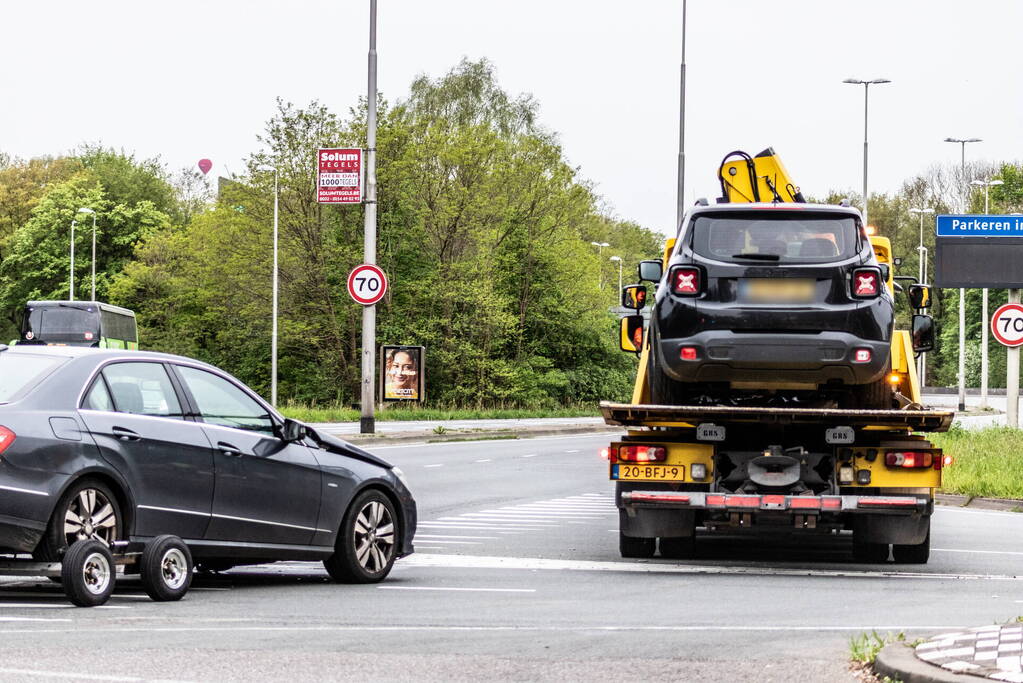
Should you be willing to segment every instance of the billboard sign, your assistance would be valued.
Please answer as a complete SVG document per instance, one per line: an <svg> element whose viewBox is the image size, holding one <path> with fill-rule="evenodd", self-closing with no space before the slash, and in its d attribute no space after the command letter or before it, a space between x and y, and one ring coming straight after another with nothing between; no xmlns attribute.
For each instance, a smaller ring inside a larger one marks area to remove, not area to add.
<svg viewBox="0 0 1023 683"><path fill-rule="evenodd" d="M317 155L317 202L323 204L357 204L363 201L364 174L363 149L319 149Z"/></svg>
<svg viewBox="0 0 1023 683"><path fill-rule="evenodd" d="M940 215L935 218L935 284L940 287L959 288L1019 288L1023 286L1023 216L1007 215Z"/></svg>
<svg viewBox="0 0 1023 683"><path fill-rule="evenodd" d="M402 346L382 345L381 350L381 385L382 400L386 402L395 401L423 401L425 397L425 368L424 364L425 346Z"/></svg>

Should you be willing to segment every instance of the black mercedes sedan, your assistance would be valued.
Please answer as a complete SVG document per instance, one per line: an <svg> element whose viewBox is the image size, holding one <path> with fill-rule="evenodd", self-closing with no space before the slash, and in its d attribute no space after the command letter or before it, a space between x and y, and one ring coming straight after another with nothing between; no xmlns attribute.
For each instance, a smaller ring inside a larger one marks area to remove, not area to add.
<svg viewBox="0 0 1023 683"><path fill-rule="evenodd" d="M0 554L32 553L38 560L55 561L72 542L82 539L145 541L166 533L184 538L199 566L214 570L279 560L322 560L331 577L343 582L366 583L384 580L396 559L412 552L417 508L400 470L357 447L284 417L238 380L212 366L183 357L146 352L67 347L0 347Z"/></svg>

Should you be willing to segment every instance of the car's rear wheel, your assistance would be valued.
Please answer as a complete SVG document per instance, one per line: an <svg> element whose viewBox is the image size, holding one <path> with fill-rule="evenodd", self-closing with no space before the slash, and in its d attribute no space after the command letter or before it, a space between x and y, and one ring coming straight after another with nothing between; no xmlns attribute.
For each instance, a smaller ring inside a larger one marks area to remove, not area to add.
<svg viewBox="0 0 1023 683"><path fill-rule="evenodd" d="M851 408L866 410L889 410L895 408L894 392L888 381L889 371L886 370L879 379L872 383L861 385L854 385L850 389Z"/></svg>
<svg viewBox="0 0 1023 683"><path fill-rule="evenodd" d="M79 540L96 540L113 549L113 542L120 538L124 530L122 514L116 497L108 486L96 480L82 480L74 484L63 494L54 510L50 523L35 554L42 561L56 561L70 545Z"/></svg>
<svg viewBox="0 0 1023 683"><path fill-rule="evenodd" d="M656 359L658 342L655 331L651 336L650 348L648 353L647 380L650 393L650 403L656 405L686 405L684 385L672 379L665 374Z"/></svg>
<svg viewBox="0 0 1023 683"><path fill-rule="evenodd" d="M389 574L397 555L399 537L397 516L393 504L383 493L377 490L368 490L358 496L352 504L343 522L336 541L334 554L323 563L333 580L345 583L373 583L381 581Z"/></svg>

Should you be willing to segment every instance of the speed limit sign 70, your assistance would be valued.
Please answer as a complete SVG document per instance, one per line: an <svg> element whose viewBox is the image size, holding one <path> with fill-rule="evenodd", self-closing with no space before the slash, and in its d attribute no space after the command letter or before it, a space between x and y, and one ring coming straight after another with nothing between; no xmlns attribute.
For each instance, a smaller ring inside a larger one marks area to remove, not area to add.
<svg viewBox="0 0 1023 683"><path fill-rule="evenodd" d="M1009 303L1000 307L994 312L991 322L991 327L994 337L1002 344L1009 347L1017 347L1023 345L1023 305L1015 303Z"/></svg>
<svg viewBox="0 0 1023 683"><path fill-rule="evenodd" d="M369 264L362 264L353 269L348 278L347 289L350 296L358 303L367 306L375 304L382 299L387 289L387 279L383 271L375 265Z"/></svg>

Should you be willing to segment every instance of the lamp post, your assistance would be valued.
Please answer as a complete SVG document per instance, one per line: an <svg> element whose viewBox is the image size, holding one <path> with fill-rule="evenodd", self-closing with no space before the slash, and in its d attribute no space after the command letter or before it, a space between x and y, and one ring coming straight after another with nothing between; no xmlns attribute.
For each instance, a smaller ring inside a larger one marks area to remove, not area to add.
<svg viewBox="0 0 1023 683"><path fill-rule="evenodd" d="M910 208L909 213L918 214L920 219L919 224L919 238L918 255L919 259L918 274L918 282L923 285L927 280L927 257L928 249L924 246L923 233L923 222L925 214L933 214L935 209L928 207L924 208ZM921 353L918 362L918 376L921 388L925 385L926 357L926 353Z"/></svg>
<svg viewBox="0 0 1023 683"><path fill-rule="evenodd" d="M989 368L988 335L989 297L987 288L982 288L982 319L981 323L982 333L981 389L981 408L988 408L988 374ZM995 180L985 181L977 179L971 181L971 185L984 187L985 198L984 209L985 216L989 211L989 187L1005 184L1002 180Z"/></svg>
<svg viewBox="0 0 1023 683"><path fill-rule="evenodd" d="M590 244L598 248L598 259L600 259L602 255L602 248L610 246L609 243L603 242L598 242L592 241ZM598 272L598 288L602 289L602 268L600 268Z"/></svg>
<svg viewBox="0 0 1023 683"><path fill-rule="evenodd" d="M279 173L276 167L260 166L256 170L274 173L274 208L273 231L273 263L272 286L272 322L271 345L271 403L273 407L277 408L278 354L278 301L279 295L278 250L279 220Z"/></svg>
<svg viewBox="0 0 1023 683"><path fill-rule="evenodd" d="M618 291L620 292L622 289L622 261L621 257L617 256L612 256L608 258L610 261L618 263L619 273L619 284Z"/></svg>
<svg viewBox="0 0 1023 683"><path fill-rule="evenodd" d="M958 410L965 410L965 289L959 288L959 335L958 399ZM972 143L983 141L978 138L969 138L965 139L946 137L945 142L961 144L961 175L965 183L965 144Z"/></svg>
<svg viewBox="0 0 1023 683"><path fill-rule="evenodd" d="M70 265L69 288L69 301L74 301L74 278L75 234L76 218L73 218L71 223L70 238Z"/></svg>
<svg viewBox="0 0 1023 683"><path fill-rule="evenodd" d="M676 228L680 225L682 216L684 212L685 168L685 116L686 94L686 73L685 50L687 2L683 0L682 5L682 56L680 76L679 146L677 180L677 205Z"/></svg>
<svg viewBox="0 0 1023 683"><path fill-rule="evenodd" d="M890 83L890 80L881 78L882 79L863 80L850 78L843 80L843 83L860 85L864 85L864 132L863 155L863 217L864 225L867 225L868 207L868 186L867 182L868 174L868 102L869 85L874 85Z"/></svg>
<svg viewBox="0 0 1023 683"><path fill-rule="evenodd" d="M84 214L92 214L92 243L91 292L91 301L96 301L96 214L94 210L90 208L83 207L78 209L77 213Z"/></svg>

